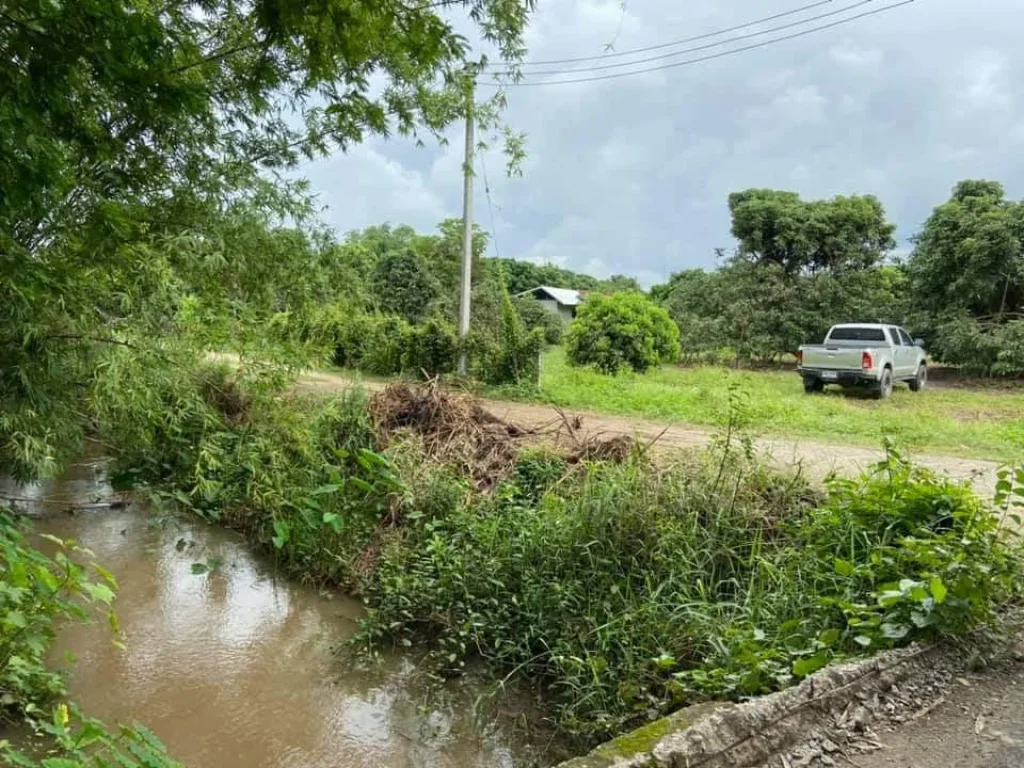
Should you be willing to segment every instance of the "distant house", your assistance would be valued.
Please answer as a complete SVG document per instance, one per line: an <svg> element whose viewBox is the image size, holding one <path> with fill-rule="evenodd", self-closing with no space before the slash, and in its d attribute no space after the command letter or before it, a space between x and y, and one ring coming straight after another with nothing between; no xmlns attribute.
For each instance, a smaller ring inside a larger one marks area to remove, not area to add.
<svg viewBox="0 0 1024 768"><path fill-rule="evenodd" d="M575 317L577 308L584 298L583 292L577 290L558 288L547 286L539 286L533 289L516 295L521 296L531 295L536 299L547 309L561 318L564 322L568 323Z"/></svg>

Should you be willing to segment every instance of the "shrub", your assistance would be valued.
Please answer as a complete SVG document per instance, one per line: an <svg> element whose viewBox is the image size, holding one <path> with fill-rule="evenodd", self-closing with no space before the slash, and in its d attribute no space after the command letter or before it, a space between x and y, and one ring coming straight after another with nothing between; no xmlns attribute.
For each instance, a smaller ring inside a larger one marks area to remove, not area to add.
<svg viewBox="0 0 1024 768"><path fill-rule="evenodd" d="M368 373L383 376L397 375L404 370L407 354L413 334L413 328L405 319L396 315L382 314L371 316L372 320L366 329L367 335L363 342L363 356L358 368Z"/></svg>
<svg viewBox="0 0 1024 768"><path fill-rule="evenodd" d="M531 296L519 296L514 299L515 306L526 327L531 330L539 328L543 331L544 339L547 344L555 345L561 342L565 328L563 320L558 316L544 307L539 301Z"/></svg>
<svg viewBox="0 0 1024 768"><path fill-rule="evenodd" d="M626 366L642 373L662 363L676 361L680 355L679 330L666 311L638 293L623 293L610 296L591 295L581 306L567 334L567 357L571 364L579 366L592 365L603 372L614 375Z"/></svg>
<svg viewBox="0 0 1024 768"><path fill-rule="evenodd" d="M436 276L432 273L430 264L424 255L410 248L383 254L375 264L371 278L371 286L377 308L385 313L398 315L410 323L415 323L423 318L429 306L442 292L442 288Z"/></svg>
<svg viewBox="0 0 1024 768"><path fill-rule="evenodd" d="M943 362L960 367L966 373L979 376L1024 376L1024 320L1016 319L1002 323L984 322L963 316L938 326L934 353Z"/></svg>
<svg viewBox="0 0 1024 768"><path fill-rule="evenodd" d="M431 317L418 327L413 328L408 338L404 368L418 375L434 376L453 373L456 369L459 352L459 342L455 328L447 320L437 317Z"/></svg>
<svg viewBox="0 0 1024 768"><path fill-rule="evenodd" d="M334 340L333 362L337 365L381 376L394 375L403 372L413 329L404 319L396 315L355 312L346 313L340 311L334 317L331 333Z"/></svg>
<svg viewBox="0 0 1024 768"><path fill-rule="evenodd" d="M479 380L491 385L520 384L536 385L539 381L540 356L544 343L543 331L537 327L528 331L506 291L502 301L501 323L495 335L476 334L469 344L474 373Z"/></svg>

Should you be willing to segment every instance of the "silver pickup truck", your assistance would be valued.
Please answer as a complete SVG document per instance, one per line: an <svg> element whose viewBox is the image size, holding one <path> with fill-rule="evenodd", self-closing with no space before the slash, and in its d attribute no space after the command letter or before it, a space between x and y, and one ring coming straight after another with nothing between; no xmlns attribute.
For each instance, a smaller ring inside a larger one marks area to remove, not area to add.
<svg viewBox="0 0 1024 768"><path fill-rule="evenodd" d="M895 381L906 381L913 392L921 391L927 380L926 357L921 340L913 340L905 330L896 326L877 324L840 324L830 328L823 344L802 345L797 353L798 371L803 378L804 390L808 393L821 392L826 384L838 384L844 387L859 386L872 388L877 398L885 398L890 395Z"/></svg>

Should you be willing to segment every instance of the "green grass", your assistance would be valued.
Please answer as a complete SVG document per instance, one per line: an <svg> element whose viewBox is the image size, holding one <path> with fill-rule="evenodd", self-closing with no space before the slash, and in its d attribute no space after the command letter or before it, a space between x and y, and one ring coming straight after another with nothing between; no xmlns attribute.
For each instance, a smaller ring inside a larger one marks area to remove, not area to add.
<svg viewBox="0 0 1024 768"><path fill-rule="evenodd" d="M814 437L830 442L877 445L885 435L892 436L902 445L915 450L1007 461L1024 459L1024 391L977 391L933 386L918 394L899 384L890 400L878 401L859 394L830 387L823 395L805 396L798 375L785 371L740 371L717 367L668 367L644 375L624 374L614 377L567 365L561 348L544 353L541 382L541 400L560 406L704 426L717 425L727 411L729 382L739 381L749 398L749 427L764 434Z"/></svg>

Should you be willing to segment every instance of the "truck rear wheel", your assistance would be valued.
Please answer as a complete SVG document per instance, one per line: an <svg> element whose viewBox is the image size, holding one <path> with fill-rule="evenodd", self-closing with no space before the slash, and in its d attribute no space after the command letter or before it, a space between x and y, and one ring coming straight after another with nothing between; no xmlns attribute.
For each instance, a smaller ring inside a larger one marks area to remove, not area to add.
<svg viewBox="0 0 1024 768"><path fill-rule="evenodd" d="M893 386L893 376L891 368L887 367L883 369L879 383L876 389L875 394L878 399L886 399L892 394Z"/></svg>
<svg viewBox="0 0 1024 768"><path fill-rule="evenodd" d="M821 393L824 388L824 382L820 379L813 377L807 377L803 379L803 385L805 393L808 394Z"/></svg>
<svg viewBox="0 0 1024 768"><path fill-rule="evenodd" d="M922 363L918 369L916 377L908 382L909 387L912 392L918 392L925 388L927 377L927 369L926 365Z"/></svg>

